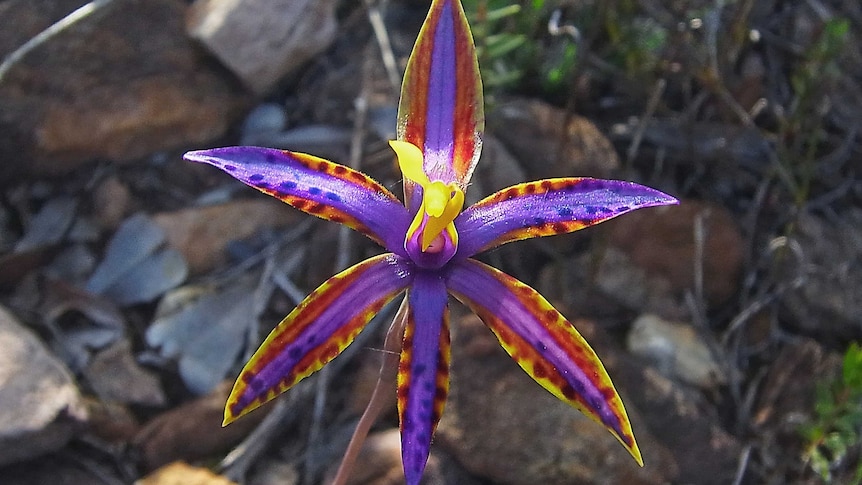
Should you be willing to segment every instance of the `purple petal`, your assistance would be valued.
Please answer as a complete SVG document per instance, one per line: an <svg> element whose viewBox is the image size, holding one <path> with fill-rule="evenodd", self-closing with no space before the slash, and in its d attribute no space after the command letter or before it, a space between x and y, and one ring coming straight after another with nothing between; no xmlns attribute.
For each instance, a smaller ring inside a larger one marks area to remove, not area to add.
<svg viewBox="0 0 862 485"><path fill-rule="evenodd" d="M185 153L184 158L191 161L211 164L246 184L283 201L300 210L324 219L342 223L366 235L392 252L403 255L404 236L411 220L401 202L389 191L366 175L350 168L309 155L274 149L255 147L228 147Z"/></svg>
<svg viewBox="0 0 862 485"><path fill-rule="evenodd" d="M443 278L436 273L416 273L414 282L408 291L409 311L398 375L398 403L402 442L402 458L407 485L419 485L429 454L432 436L442 413L448 391L449 367L448 296Z"/></svg>
<svg viewBox="0 0 862 485"><path fill-rule="evenodd" d="M459 238L458 258L465 258L508 242L529 238L572 232L604 221L636 209L653 206L677 204L678 200L655 189L630 182L584 178L562 178L544 180L516 185L497 192L468 208L454 221Z"/></svg>
<svg viewBox="0 0 862 485"><path fill-rule="evenodd" d="M398 115L398 139L419 147L424 152L424 169L431 180L440 180L446 183L457 182L462 189L466 188L480 153L484 119L482 86L472 35L460 2L453 0L434 0L415 44L405 72ZM412 200L413 184L406 180L405 187L408 202Z"/></svg>
<svg viewBox="0 0 862 485"><path fill-rule="evenodd" d="M344 350L379 310L407 287L412 279L411 266L405 259L393 254L383 254L364 261L327 280L296 307L269 335L242 370L228 399L225 411L225 425L275 397L320 368Z"/></svg>
<svg viewBox="0 0 862 485"><path fill-rule="evenodd" d="M453 265L446 284L453 295L472 309L495 334L506 351L531 377L557 397L606 427L642 466L642 460L621 400L599 358L573 326L551 304L532 288L512 277L480 262L469 259Z"/></svg>

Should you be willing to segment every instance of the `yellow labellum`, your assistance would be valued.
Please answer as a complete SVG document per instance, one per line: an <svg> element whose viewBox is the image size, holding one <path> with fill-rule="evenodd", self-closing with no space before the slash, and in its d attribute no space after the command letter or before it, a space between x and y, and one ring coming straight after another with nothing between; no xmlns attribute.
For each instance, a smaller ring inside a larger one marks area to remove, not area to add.
<svg viewBox="0 0 862 485"><path fill-rule="evenodd" d="M457 244L457 235L453 222L463 207L464 199L464 193L454 181L448 184L438 180L431 181L423 170L423 155L420 149L411 143L395 140L391 140L390 145L397 155L399 166L404 177L416 183L422 187L423 193L421 205L408 230L407 236L408 240L417 230L422 230L420 244L423 252L427 250L438 236L445 230L454 244Z"/></svg>

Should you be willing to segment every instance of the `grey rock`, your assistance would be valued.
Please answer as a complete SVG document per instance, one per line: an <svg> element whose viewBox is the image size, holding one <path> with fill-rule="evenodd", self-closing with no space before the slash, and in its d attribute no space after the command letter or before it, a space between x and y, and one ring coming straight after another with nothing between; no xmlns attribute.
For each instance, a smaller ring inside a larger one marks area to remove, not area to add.
<svg viewBox="0 0 862 485"><path fill-rule="evenodd" d="M198 0L192 5L187 26L189 35L200 42L216 56L254 92L264 94L276 85L283 77L326 48L336 36L335 0L241 0L229 2L206 0Z"/></svg>
<svg viewBox="0 0 862 485"><path fill-rule="evenodd" d="M37 336L23 326L5 308L0 307L0 361L0 465L21 461L55 451L66 444L88 417L78 390L69 371L55 356L51 354Z"/></svg>
<svg viewBox="0 0 862 485"><path fill-rule="evenodd" d="M627 337L627 347L630 352L648 361L667 376L687 384L706 389L713 389L727 382L727 375L700 334L689 324L667 321L656 315L650 314L643 314L634 321Z"/></svg>

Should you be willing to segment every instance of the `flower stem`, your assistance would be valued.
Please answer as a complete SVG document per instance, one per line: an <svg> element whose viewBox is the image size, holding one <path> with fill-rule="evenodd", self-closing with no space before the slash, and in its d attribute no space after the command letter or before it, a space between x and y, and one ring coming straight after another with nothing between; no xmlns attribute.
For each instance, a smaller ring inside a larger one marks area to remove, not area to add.
<svg viewBox="0 0 862 485"><path fill-rule="evenodd" d="M389 384L397 377L402 339L407 320L408 310L407 298L405 297L388 330L384 342L384 352L378 379L369 402L361 417L353 434L331 485L345 485L352 471L366 437L386 403L389 395L384 391L384 387Z"/></svg>

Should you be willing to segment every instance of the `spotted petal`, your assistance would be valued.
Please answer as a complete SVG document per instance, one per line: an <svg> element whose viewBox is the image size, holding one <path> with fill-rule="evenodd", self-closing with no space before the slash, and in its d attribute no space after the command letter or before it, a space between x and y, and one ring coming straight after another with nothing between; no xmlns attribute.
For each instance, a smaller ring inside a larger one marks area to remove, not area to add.
<svg viewBox="0 0 862 485"><path fill-rule="evenodd" d="M405 259L393 254L383 254L360 263L327 280L294 309L268 336L243 369L234 386L225 408L224 425L229 423L275 397L320 368L343 351L381 308L409 285L412 279L409 264Z"/></svg>
<svg viewBox="0 0 862 485"><path fill-rule="evenodd" d="M465 258L508 242L524 239L572 232L601 222L639 208L679 203L676 199L654 189L630 182L587 178L558 178L520 184L502 190L482 200L465 210L455 221L455 226L460 238L458 256Z"/></svg>
<svg viewBox="0 0 862 485"><path fill-rule="evenodd" d="M606 427L623 445L639 464L643 462L622 402L600 360L576 329L534 289L512 277L480 262L469 259L455 264L446 283L453 295L472 309L497 336L501 344L510 355L531 377L557 397Z"/></svg>
<svg viewBox="0 0 862 485"><path fill-rule="evenodd" d="M417 273L408 295L409 310L398 373L398 404L402 442L402 458L407 485L418 485L429 455L432 436L442 413L448 391L450 352L448 321L447 291L442 277L433 273Z"/></svg>
<svg viewBox="0 0 862 485"><path fill-rule="evenodd" d="M424 155L424 171L432 181L439 180L446 184L454 181L464 191L479 157L481 146L481 135L484 128L483 99L481 81L472 35L460 2L455 0L434 0L415 44L405 72L398 115L398 140L408 142L420 148ZM405 179L405 189L408 205L414 210L418 205L412 199L413 183Z"/></svg>
<svg viewBox="0 0 862 485"><path fill-rule="evenodd" d="M400 201L388 190L364 174L344 166L310 155L261 147L229 147L185 153L184 158L191 161L207 163L217 167L246 184L279 199L300 210L324 219L342 223L364 234L390 251L403 255L404 234L410 223L410 218Z"/></svg>

